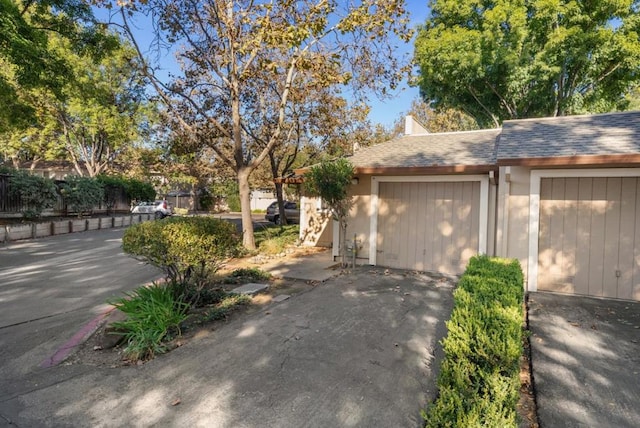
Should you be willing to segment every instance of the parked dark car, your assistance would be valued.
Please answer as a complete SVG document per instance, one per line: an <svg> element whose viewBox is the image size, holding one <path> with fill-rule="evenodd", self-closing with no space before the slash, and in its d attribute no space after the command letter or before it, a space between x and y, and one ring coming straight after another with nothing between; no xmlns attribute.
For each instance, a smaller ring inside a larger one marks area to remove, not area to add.
<svg viewBox="0 0 640 428"><path fill-rule="evenodd" d="M286 201L284 202L285 214L288 223L299 223L300 211L297 202ZM278 207L277 200L268 206L266 212L265 219L276 224L282 224Z"/></svg>

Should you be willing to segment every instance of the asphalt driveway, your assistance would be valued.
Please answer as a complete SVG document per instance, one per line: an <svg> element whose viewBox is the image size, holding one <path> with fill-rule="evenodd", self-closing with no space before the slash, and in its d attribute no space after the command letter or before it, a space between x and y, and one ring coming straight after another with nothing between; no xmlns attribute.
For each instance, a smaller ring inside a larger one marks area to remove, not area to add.
<svg viewBox="0 0 640 428"><path fill-rule="evenodd" d="M452 281L425 275L363 267L350 274L337 277L252 314L236 318L213 331L206 332L186 345L141 366L115 369L63 365L49 369L57 381L18 396L3 404L4 409L12 409L11 419L19 426L151 426L264 427L422 427L419 411L436 395L436 373L441 355L439 341L445 334L444 321L449 318L452 307Z"/></svg>
<svg viewBox="0 0 640 428"><path fill-rule="evenodd" d="M533 374L535 382L539 421L542 427L640 427L640 302L633 302L539 293L532 293L529 300Z"/></svg>

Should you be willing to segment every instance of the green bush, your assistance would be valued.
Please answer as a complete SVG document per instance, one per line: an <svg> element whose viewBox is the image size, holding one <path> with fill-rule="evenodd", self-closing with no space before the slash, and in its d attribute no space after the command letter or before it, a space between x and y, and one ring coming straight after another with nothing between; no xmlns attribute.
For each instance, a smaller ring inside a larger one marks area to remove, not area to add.
<svg viewBox="0 0 640 428"><path fill-rule="evenodd" d="M154 284L148 287L140 287L132 292L126 293L126 297L116 299L110 303L127 315L127 319L113 324L119 334L124 335L125 343L124 353L130 360L144 360L152 358L157 354L166 352L165 344L171 332L175 331L179 333L179 324L186 319L186 313L189 305L176 300L171 289L165 286Z"/></svg>
<svg viewBox="0 0 640 428"><path fill-rule="evenodd" d="M127 229L123 237L123 250L130 254L143 257L148 262L162 269L165 273L177 298L187 299L187 295L192 297L186 301L194 305L198 303L198 291L203 289L209 275L215 273L226 259L239 253L240 240L236 227L231 223L223 220L207 217L174 217L162 220L137 224Z"/></svg>
<svg viewBox="0 0 640 428"><path fill-rule="evenodd" d="M61 191L67 204L71 207L74 212L77 212L80 218L84 212L89 212L95 207L99 206L104 198L104 190L102 185L97 179L89 177L71 176L66 178L61 187Z"/></svg>
<svg viewBox="0 0 640 428"><path fill-rule="evenodd" d="M153 201L156 197L156 191L152 184L148 182L144 182L139 180L133 179L124 179L124 183L123 183L127 197L133 201Z"/></svg>
<svg viewBox="0 0 640 428"><path fill-rule="evenodd" d="M206 315L206 320L211 321L223 319L227 317L232 311L240 306L251 304L251 297L239 294L229 293L209 310Z"/></svg>
<svg viewBox="0 0 640 428"><path fill-rule="evenodd" d="M11 173L9 195L19 197L23 207L22 213L24 218L30 219L40 217L44 210L54 207L58 197L57 190L53 180L46 178L29 174L28 172L16 170Z"/></svg>
<svg viewBox="0 0 640 428"><path fill-rule="evenodd" d="M223 283L233 284L246 283L250 282L263 281L267 281L271 279L271 274L258 268L254 267L255 268L238 268L233 271L224 279Z"/></svg>
<svg viewBox="0 0 640 428"><path fill-rule="evenodd" d="M295 244L299 238L299 225L289 225L285 226L277 226L265 227L255 232L255 236L256 244L260 253L269 255L273 255L281 253L289 246Z"/></svg>
<svg viewBox="0 0 640 428"><path fill-rule="evenodd" d="M522 355L523 324L523 275L518 261L479 256L472 258L454 293L454 308L450 319L447 323L448 335L442 342L445 355L438 378L439 396L424 415L427 427L498 426L502 427L517 426L516 407L519 395L519 361Z"/></svg>

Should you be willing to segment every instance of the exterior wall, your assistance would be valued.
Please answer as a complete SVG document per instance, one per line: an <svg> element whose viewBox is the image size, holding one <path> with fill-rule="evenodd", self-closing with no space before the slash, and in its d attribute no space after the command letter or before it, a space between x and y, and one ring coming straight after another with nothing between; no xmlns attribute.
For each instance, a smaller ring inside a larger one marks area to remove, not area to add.
<svg viewBox="0 0 640 428"><path fill-rule="evenodd" d="M519 260L526 278L528 264L529 226L529 213L530 169L523 167L501 167L499 173L498 198L498 212L496 228L496 255L503 257L514 258Z"/></svg>
<svg viewBox="0 0 640 428"><path fill-rule="evenodd" d="M351 209L348 221L347 234L347 244L349 247L353 245L354 235L357 243L357 255L358 263L367 264L369 259L370 235L370 218L373 213L371 211L371 175L358 175L358 184L351 186L350 194L354 196L354 204Z"/></svg>
<svg viewBox="0 0 640 428"><path fill-rule="evenodd" d="M300 241L306 246L331 247L333 238L333 224L329 213L320 209L320 202L318 198L314 198L303 196L300 201Z"/></svg>
<svg viewBox="0 0 640 428"><path fill-rule="evenodd" d="M543 251L549 249L546 241L564 235L562 231L556 231L550 235L542 230L543 236L540 236L541 230L547 223L540 221L541 210L554 202L546 200L544 185L552 182L544 179L553 178L574 178L570 182L580 183L580 177L640 177L640 169L626 168L600 168L596 169L582 168L560 169L533 169L522 167L501 167L498 194L498 212L496 234L496 243L497 255L519 259L526 277L527 291L537 291L538 287L539 264L542 256L543 269L549 264L549 256ZM602 236L602 231L594 230L590 225L589 241L583 244L589 251L607 254L607 239L592 239L591 235L597 232ZM595 203L603 204L605 199L615 201L616 196L633 190L630 186L624 186L618 191L612 190L614 195L603 199L599 195ZM601 276L598 269L603 265L614 265L614 261L604 262L602 258L587 270L597 276ZM623 236L613 240L611 246L624 244ZM564 196L559 196L558 203L565 207ZM632 288L631 299L638 299L634 288ZM557 272L556 275L567 275L571 276L571 272ZM637 180L627 179L622 183L636 183ZM589 291L588 295L600 295ZM575 280L584 283L584 278ZM589 252L589 262L593 258ZM579 288L585 284L575 284ZM565 256L563 251L558 257ZM629 298L620 294L618 297ZM623 252L631 253L632 249ZM614 224L610 228L615 229Z"/></svg>

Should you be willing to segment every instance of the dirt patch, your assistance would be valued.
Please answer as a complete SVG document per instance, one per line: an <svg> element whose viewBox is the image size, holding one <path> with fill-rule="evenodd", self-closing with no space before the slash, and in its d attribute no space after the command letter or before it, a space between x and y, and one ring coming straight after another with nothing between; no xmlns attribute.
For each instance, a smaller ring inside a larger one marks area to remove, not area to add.
<svg viewBox="0 0 640 428"><path fill-rule="evenodd" d="M188 318L181 325L180 334L167 343L167 352L190 343L211 335L225 324L233 320L264 309L276 304L275 297L283 294L292 295L307 291L313 288L315 284L302 281L275 279L268 281L269 287L267 291L253 296L249 305L245 305L235 308L222 319L209 321L205 320L207 312L211 310L211 306L204 306L191 309ZM83 343L78 348L66 362L70 364L80 364L101 367L116 368L144 364L144 361L130 361L125 357L122 345L112 346L115 336L106 332L108 326L118 315L118 311L112 311L104 320L100 327ZM223 288L227 291L240 285L238 284L224 284Z"/></svg>

